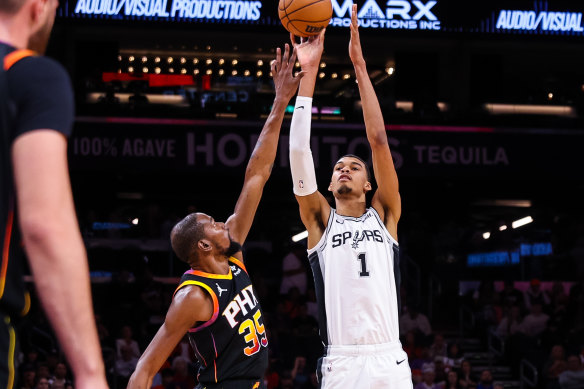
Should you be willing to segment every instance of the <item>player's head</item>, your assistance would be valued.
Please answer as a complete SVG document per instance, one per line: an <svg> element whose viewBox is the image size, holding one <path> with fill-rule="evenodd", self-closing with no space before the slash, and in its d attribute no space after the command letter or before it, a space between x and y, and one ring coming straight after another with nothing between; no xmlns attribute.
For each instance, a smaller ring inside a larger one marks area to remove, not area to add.
<svg viewBox="0 0 584 389"><path fill-rule="evenodd" d="M370 181L370 173L367 163L361 158L352 154L348 154L341 157L334 166L329 189L333 194L337 198L348 196L360 196L365 194L372 189Z"/></svg>
<svg viewBox="0 0 584 389"><path fill-rule="evenodd" d="M18 30L17 34L23 34L27 41L27 48L42 54L46 49L47 45L54 22L58 5L58 0L2 0L0 3L0 12L2 23L13 23Z"/></svg>
<svg viewBox="0 0 584 389"><path fill-rule="evenodd" d="M224 223L217 222L210 216L203 213L191 213L175 225L171 232L171 244L174 251L178 258L191 265L197 261L201 256L210 255L219 255L230 256L241 250L241 245L231 239L229 232Z"/></svg>

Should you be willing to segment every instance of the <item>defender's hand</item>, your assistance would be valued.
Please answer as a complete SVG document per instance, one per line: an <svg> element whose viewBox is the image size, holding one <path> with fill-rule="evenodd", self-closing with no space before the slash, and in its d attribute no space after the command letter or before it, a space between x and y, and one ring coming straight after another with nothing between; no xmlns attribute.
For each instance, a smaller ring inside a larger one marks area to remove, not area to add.
<svg viewBox="0 0 584 389"><path fill-rule="evenodd" d="M276 59L271 62L271 70L276 93L276 98L286 99L287 102L294 96L298 87L300 80L304 75L305 73L301 72L296 75L293 74L294 65L297 57L296 47L293 51L291 56L290 54L290 46L286 43L283 57L280 48L276 48Z"/></svg>
<svg viewBox="0 0 584 389"><path fill-rule="evenodd" d="M365 62L362 52L358 27L357 10L357 5L353 3L351 15L351 19L350 32L351 36L349 44L349 55L352 62L354 66L364 64Z"/></svg>
<svg viewBox="0 0 584 389"><path fill-rule="evenodd" d="M318 72L320 62L324 45L324 36L326 29L324 29L317 35L306 38L301 38L301 43L296 43L296 37L290 32L290 37L293 47L296 49L299 62L303 71L308 72Z"/></svg>

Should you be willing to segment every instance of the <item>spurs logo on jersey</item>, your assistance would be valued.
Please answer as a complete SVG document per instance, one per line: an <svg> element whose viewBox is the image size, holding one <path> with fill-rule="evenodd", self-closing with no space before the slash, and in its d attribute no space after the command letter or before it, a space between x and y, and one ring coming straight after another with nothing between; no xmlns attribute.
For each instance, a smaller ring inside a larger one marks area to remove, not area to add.
<svg viewBox="0 0 584 389"><path fill-rule="evenodd" d="M346 244L348 240L354 250L359 247L359 243L364 240L370 241L374 241L379 243L383 243L383 239L382 234L380 230L376 229L377 230L357 230L353 233L350 231L346 231L342 233L336 234L332 236L331 240L333 244L332 247L335 248L345 244Z"/></svg>
<svg viewBox="0 0 584 389"><path fill-rule="evenodd" d="M399 340L398 317L399 254L397 242L389 233L375 210L370 207L360 218L339 215L332 209L326 230L318 244L309 251L309 259L314 275L319 313L319 322L321 338L325 345L346 345L386 343Z"/></svg>

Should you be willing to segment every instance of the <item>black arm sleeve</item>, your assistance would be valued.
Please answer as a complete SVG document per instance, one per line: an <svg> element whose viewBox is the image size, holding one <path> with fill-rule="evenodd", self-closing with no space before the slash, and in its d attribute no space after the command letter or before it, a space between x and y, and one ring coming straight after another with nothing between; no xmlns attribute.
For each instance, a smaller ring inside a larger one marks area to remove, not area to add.
<svg viewBox="0 0 584 389"><path fill-rule="evenodd" d="M74 117L74 104L73 93L70 79L65 69L57 61L41 56L25 58L16 63L8 72L8 86L10 94L16 113L13 136L15 138L27 132L40 129L49 129L57 131L68 137L71 133Z"/></svg>

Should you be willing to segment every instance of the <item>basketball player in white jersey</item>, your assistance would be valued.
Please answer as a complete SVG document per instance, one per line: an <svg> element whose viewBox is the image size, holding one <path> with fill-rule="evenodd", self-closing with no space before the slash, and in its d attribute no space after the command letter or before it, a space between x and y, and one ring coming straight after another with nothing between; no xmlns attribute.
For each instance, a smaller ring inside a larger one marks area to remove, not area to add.
<svg viewBox="0 0 584 389"><path fill-rule="evenodd" d="M299 44L292 38L305 77L301 80L290 131L290 161L295 194L300 208L301 219L308 231L308 253L315 281L319 311L320 334L326 350L317 367L320 387L326 389L412 389L412 381L408 360L399 340L398 297L399 283L397 225L401 212L401 202L398 190L398 180L392 159L380 107L367 71L360 44L357 20L357 6L353 5L349 54L355 70L362 103L367 136L372 152L373 168L378 187L373 196L370 209L366 207L366 195L372 188L366 163L356 156L346 155L335 164L329 188L335 199L335 209L331 208L322 194L318 192L310 145L310 125L313 92L323 47L324 32Z"/></svg>

